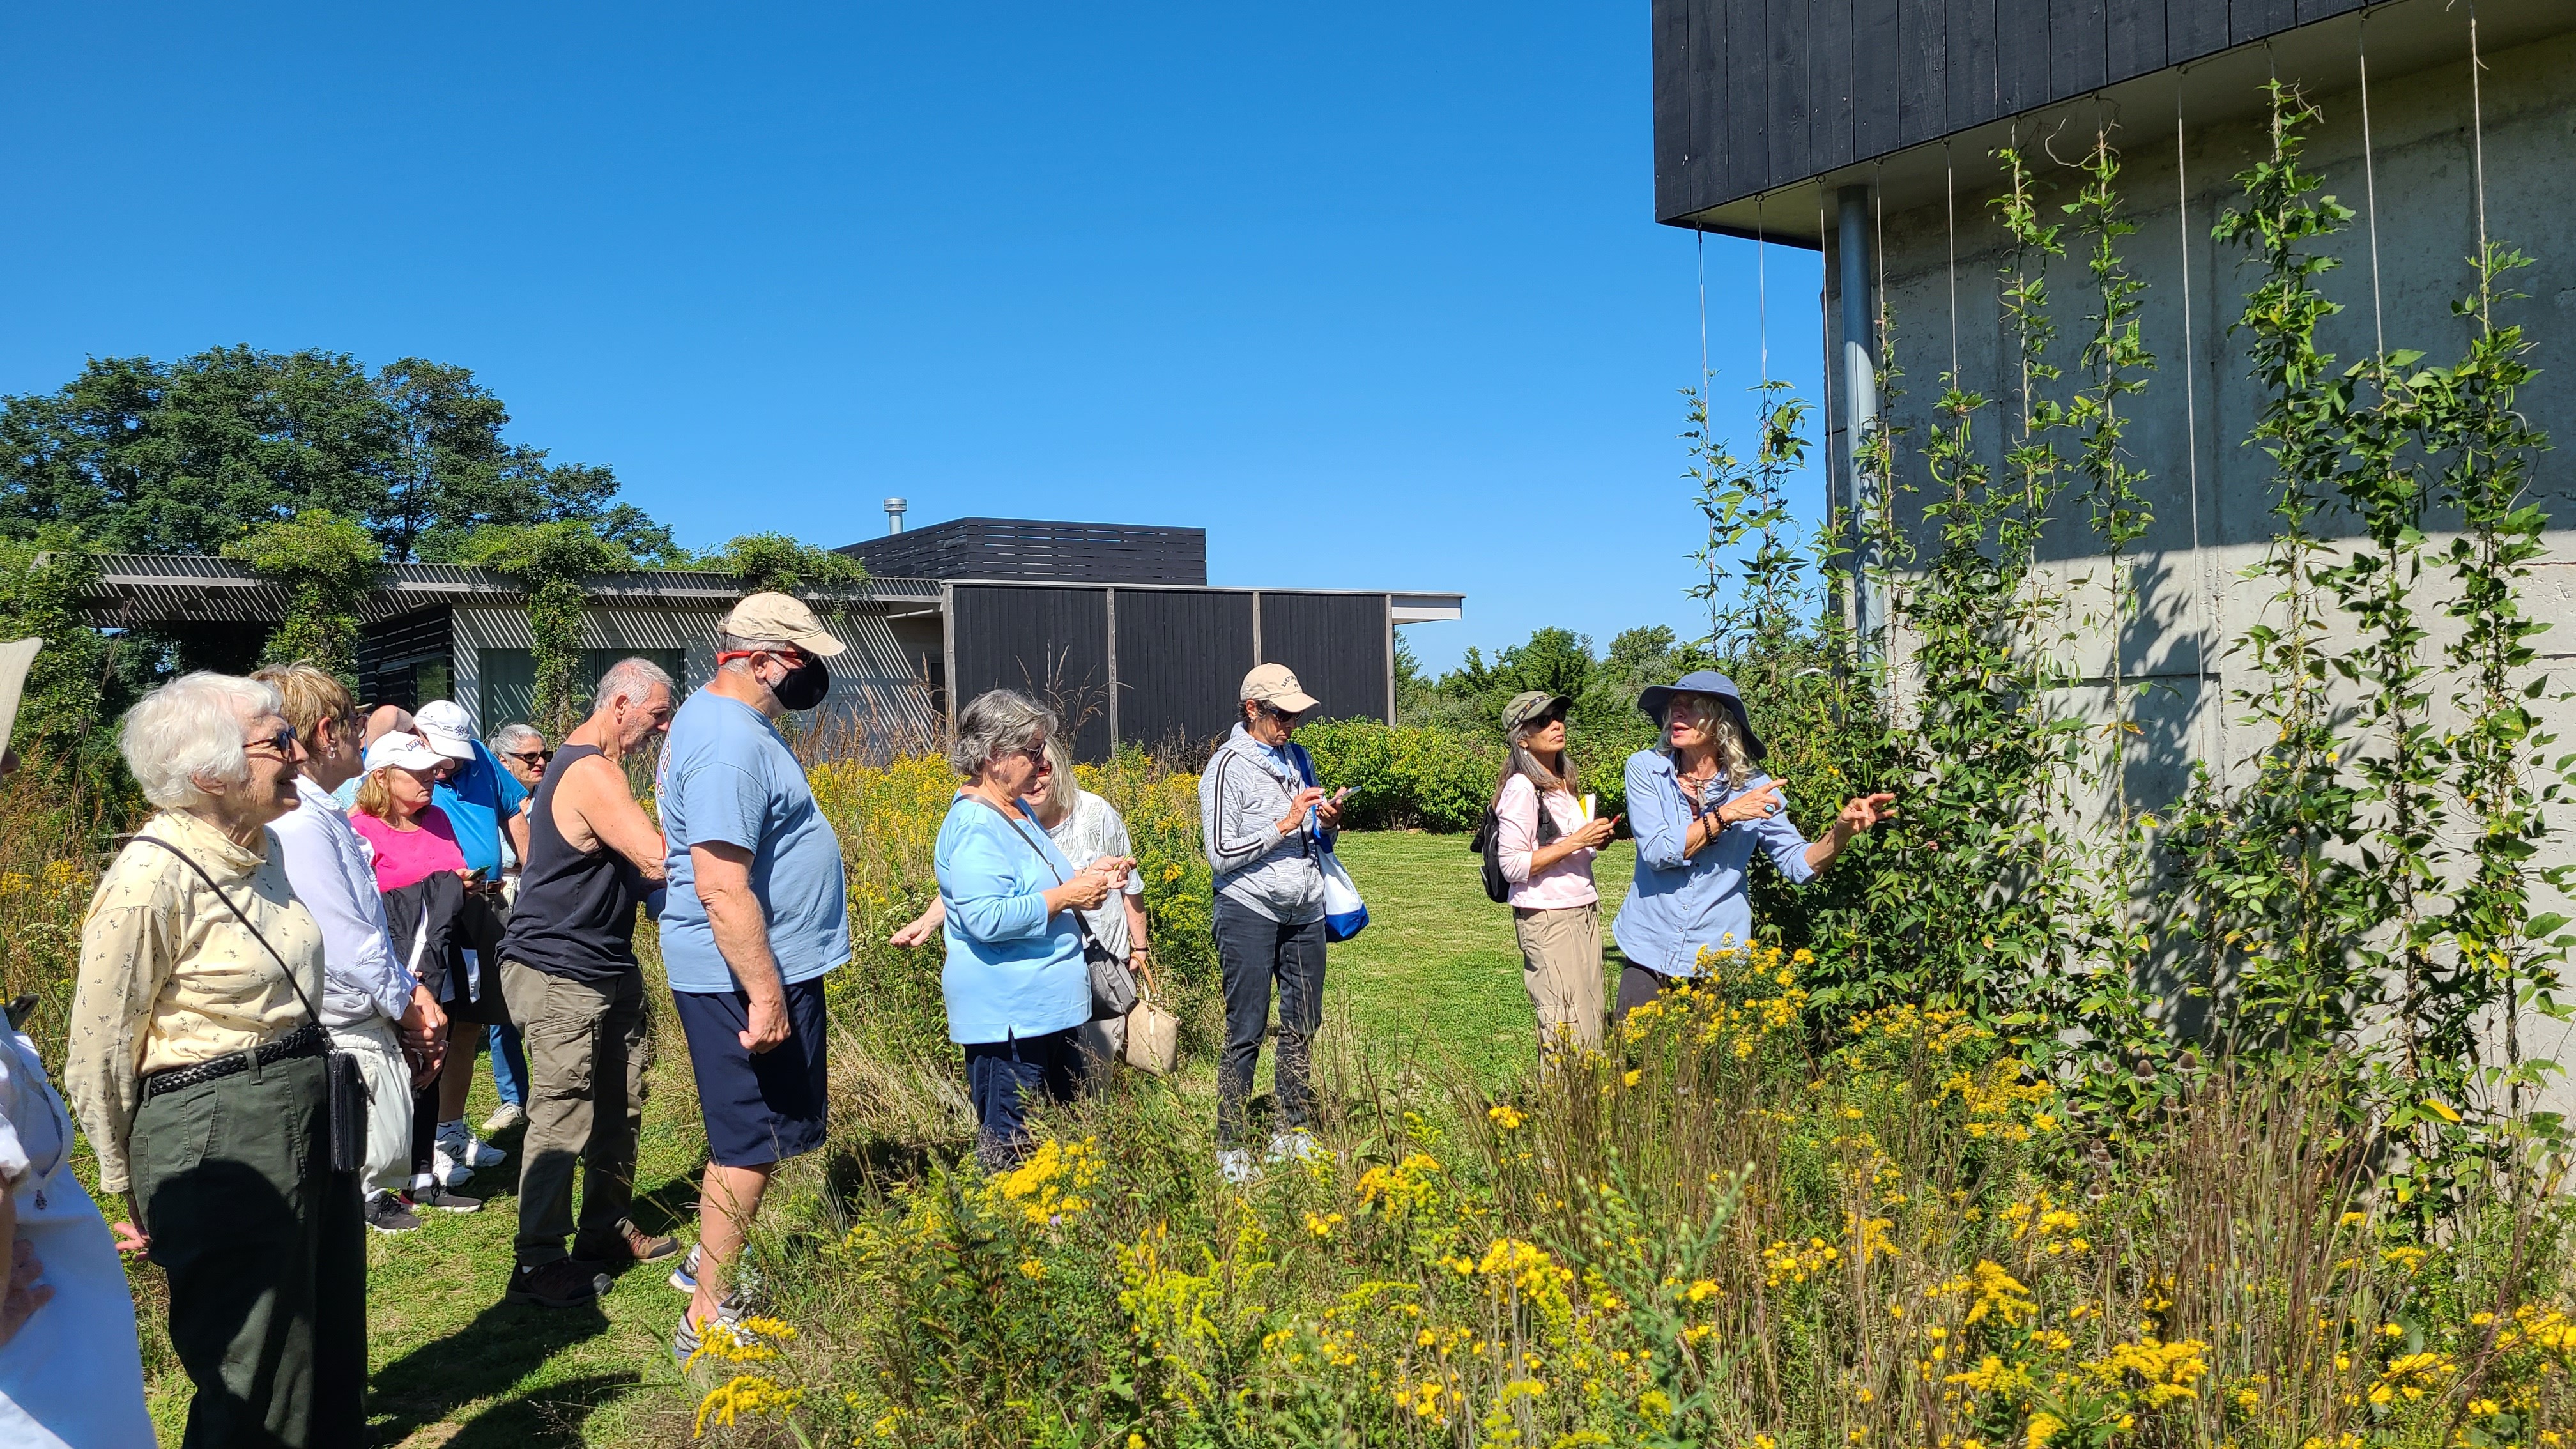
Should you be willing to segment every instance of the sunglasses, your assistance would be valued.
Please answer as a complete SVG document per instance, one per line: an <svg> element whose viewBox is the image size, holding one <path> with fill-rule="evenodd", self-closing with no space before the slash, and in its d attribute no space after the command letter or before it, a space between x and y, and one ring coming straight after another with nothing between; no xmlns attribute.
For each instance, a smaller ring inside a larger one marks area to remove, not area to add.
<svg viewBox="0 0 2576 1449"><path fill-rule="evenodd" d="M291 756L297 743L297 734L291 726L281 727L274 735L245 739L245 749L257 746L266 746L282 758Z"/></svg>
<svg viewBox="0 0 2576 1449"><path fill-rule="evenodd" d="M507 756L533 768L539 767L550 761L554 754L552 749L515 753Z"/></svg>

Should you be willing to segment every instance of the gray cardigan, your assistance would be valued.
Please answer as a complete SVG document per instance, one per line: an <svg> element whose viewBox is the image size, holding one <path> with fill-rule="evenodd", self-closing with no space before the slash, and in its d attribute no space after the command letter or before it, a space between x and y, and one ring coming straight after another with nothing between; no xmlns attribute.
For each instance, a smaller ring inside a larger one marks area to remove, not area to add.
<svg viewBox="0 0 2576 1449"><path fill-rule="evenodd" d="M1267 750L1238 723L1201 774L1199 785L1203 845L1214 870L1214 892L1272 920L1298 926L1321 919L1324 913L1320 853L1332 849L1339 832L1310 826L1281 835L1276 823L1289 810L1294 794ZM1311 758L1293 740L1285 748L1306 778L1314 778Z"/></svg>

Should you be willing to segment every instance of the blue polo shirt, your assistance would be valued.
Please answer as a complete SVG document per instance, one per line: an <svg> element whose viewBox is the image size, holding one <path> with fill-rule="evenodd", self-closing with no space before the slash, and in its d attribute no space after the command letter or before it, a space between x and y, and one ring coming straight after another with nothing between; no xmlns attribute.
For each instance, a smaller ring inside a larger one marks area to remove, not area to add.
<svg viewBox="0 0 2576 1449"><path fill-rule="evenodd" d="M658 926L669 985L682 993L728 993L741 988L720 952L695 884L690 846L722 842L752 852L751 878L783 984L813 979L851 959L846 880L840 843L784 738L759 710L703 688L686 701L674 716L663 751L657 801L666 842L667 893Z"/></svg>
<svg viewBox="0 0 2576 1449"><path fill-rule="evenodd" d="M516 813L529 794L525 787L502 767L497 759L481 741L473 741L474 760L463 763L452 777L434 787L432 801L448 815L467 866L482 870L486 879L498 879L502 862L501 821Z"/></svg>

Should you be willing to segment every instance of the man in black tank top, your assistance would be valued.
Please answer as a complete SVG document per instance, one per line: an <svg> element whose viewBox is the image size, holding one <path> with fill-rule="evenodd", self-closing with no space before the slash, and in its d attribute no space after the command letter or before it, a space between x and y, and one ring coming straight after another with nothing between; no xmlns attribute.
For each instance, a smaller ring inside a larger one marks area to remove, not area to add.
<svg viewBox="0 0 2576 1449"><path fill-rule="evenodd" d="M568 735L539 784L527 817L529 842L517 898L500 951L505 990L521 1026L530 1072L514 1267L505 1297L512 1302L567 1308L590 1302L607 1289L611 1268L676 1255L676 1241L640 1232L628 1218L649 1055L646 997L633 943L638 907L664 878L664 839L629 790L622 760L666 730L675 708L674 684L660 668L642 658L627 658L604 674L588 719ZM571 1205L576 1167L582 1170L582 1205L577 1225Z"/></svg>

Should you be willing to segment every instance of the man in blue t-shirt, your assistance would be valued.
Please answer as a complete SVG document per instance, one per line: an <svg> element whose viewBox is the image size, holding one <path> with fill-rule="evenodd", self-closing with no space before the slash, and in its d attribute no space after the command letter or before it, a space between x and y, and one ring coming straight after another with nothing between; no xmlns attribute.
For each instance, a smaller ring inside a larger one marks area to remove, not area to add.
<svg viewBox="0 0 2576 1449"><path fill-rule="evenodd" d="M783 712L819 706L830 683L824 662L845 649L802 602L766 591L743 598L720 625L716 675L674 715L663 751L657 798L666 845L667 897L659 920L661 951L695 1075L711 1160L704 1176L692 1301L674 1335L673 1354L683 1363L697 1350L702 1323L740 1317L741 1303L726 1290L731 1270L776 1164L822 1145L825 1129L826 1062L823 976L851 959L844 866L837 834L819 810L804 773L773 721Z"/></svg>
<svg viewBox="0 0 2576 1449"><path fill-rule="evenodd" d="M527 1070L519 1034L502 989L497 950L506 926L507 909L501 897L502 836L507 829L514 849L523 860L527 842L521 808L529 794L477 738L464 708L450 699L425 703L414 715L414 728L434 750L452 762L452 771L434 787L432 803L448 816L467 866L479 873L469 890L461 916L464 944L477 961L472 999L458 995L463 1014L451 1013L468 1028L453 1032L441 1089L436 1149L467 1170L499 1165L508 1155L471 1134L463 1119L478 1047L490 1044L495 1086L503 1107L486 1127L494 1131L523 1119ZM486 1031L474 1033L470 1023L481 1023Z"/></svg>

